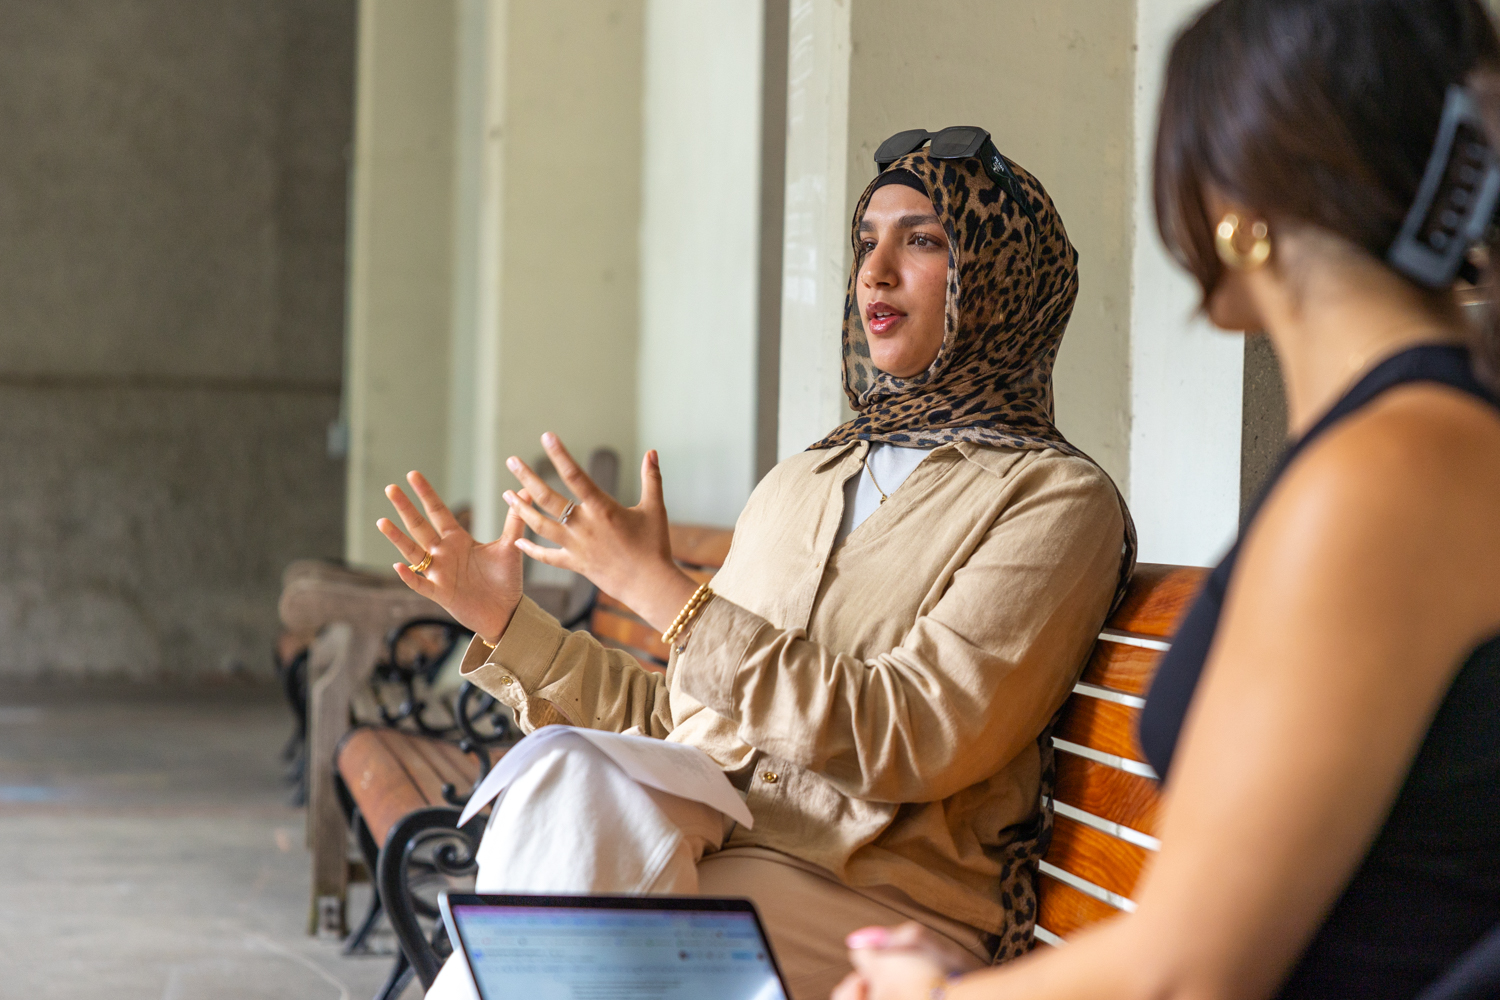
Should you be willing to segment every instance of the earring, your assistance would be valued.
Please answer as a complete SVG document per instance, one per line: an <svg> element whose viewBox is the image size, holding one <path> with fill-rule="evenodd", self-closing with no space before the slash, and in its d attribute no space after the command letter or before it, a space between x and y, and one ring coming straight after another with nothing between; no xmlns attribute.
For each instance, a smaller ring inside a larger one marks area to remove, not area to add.
<svg viewBox="0 0 1500 1000"><path fill-rule="evenodd" d="M1266 221L1257 220L1250 227L1250 234L1255 240L1248 251L1241 251L1236 245L1236 240L1239 235L1241 220L1237 214L1229 213L1224 216L1216 228L1215 245L1219 258L1228 267L1235 270L1251 270L1262 266L1270 258L1272 247Z"/></svg>

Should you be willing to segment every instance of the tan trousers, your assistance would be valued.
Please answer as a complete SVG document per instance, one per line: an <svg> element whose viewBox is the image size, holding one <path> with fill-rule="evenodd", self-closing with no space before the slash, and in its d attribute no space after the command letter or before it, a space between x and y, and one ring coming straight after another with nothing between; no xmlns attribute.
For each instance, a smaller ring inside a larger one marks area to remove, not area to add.
<svg viewBox="0 0 1500 1000"><path fill-rule="evenodd" d="M749 897L757 907L794 1000L826 1000L834 985L849 971L843 937L859 927L918 919L983 958L984 944L981 933L919 906L893 889L854 890L821 869L787 855L761 848L719 849L729 825L721 814L707 806L638 785L604 754L579 740L540 754L496 802L479 850L476 892L674 894ZM427 995L430 1000L477 1000L477 993L459 956L452 957Z"/></svg>

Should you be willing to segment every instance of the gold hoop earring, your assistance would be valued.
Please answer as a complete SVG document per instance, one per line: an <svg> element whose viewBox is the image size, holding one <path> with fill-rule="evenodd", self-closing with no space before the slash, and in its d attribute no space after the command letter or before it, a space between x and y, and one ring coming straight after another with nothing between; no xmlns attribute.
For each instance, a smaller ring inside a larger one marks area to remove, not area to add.
<svg viewBox="0 0 1500 1000"><path fill-rule="evenodd" d="M1250 233L1254 240L1248 251L1241 251L1236 244L1242 222L1237 214L1229 213L1222 218L1215 230L1215 245L1219 258L1229 268L1240 271L1251 270L1264 265L1271 255L1272 247L1266 222L1260 219L1251 224Z"/></svg>

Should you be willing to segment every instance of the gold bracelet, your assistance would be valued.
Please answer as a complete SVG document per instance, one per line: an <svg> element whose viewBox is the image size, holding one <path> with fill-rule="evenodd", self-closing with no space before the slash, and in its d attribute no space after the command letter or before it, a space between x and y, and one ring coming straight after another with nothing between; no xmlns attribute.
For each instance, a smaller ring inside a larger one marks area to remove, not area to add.
<svg viewBox="0 0 1500 1000"><path fill-rule="evenodd" d="M663 644L670 646L684 628L708 602L715 595L708 584L704 583L697 589L666 631L661 636Z"/></svg>
<svg viewBox="0 0 1500 1000"><path fill-rule="evenodd" d="M491 643L476 632L475 636L481 644L489 650L493 651L496 647L498 643Z"/></svg>

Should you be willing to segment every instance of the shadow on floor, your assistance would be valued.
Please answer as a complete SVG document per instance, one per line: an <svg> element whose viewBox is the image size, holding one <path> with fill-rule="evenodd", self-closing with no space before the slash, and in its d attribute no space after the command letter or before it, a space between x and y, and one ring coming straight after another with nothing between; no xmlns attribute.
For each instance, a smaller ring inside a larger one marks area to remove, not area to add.
<svg viewBox="0 0 1500 1000"><path fill-rule="evenodd" d="M148 1000L365 1000L376 993L390 967L390 955L345 958L336 944L307 937L308 871L301 810L288 807L279 752L291 728L288 712L272 688L227 684L221 687L181 690L144 686L8 687L0 694L0 998ZM369 887L358 886L350 913L361 913ZM375 949L391 952L395 942L389 933L373 941ZM403 1000L420 996L413 986Z"/></svg>

